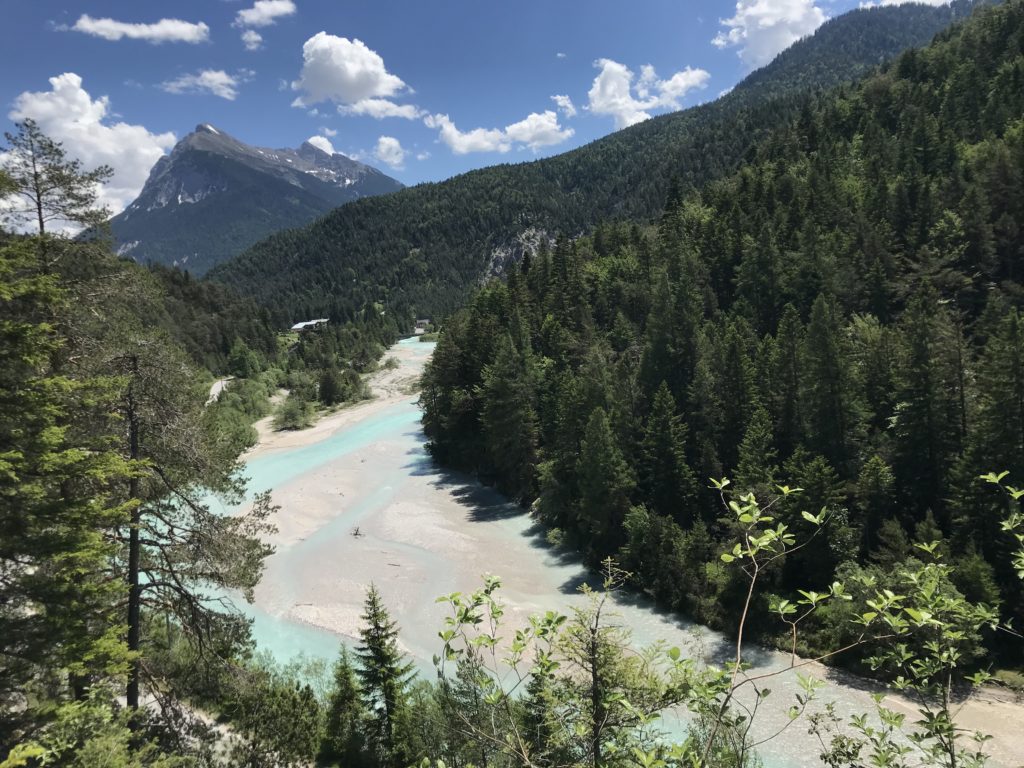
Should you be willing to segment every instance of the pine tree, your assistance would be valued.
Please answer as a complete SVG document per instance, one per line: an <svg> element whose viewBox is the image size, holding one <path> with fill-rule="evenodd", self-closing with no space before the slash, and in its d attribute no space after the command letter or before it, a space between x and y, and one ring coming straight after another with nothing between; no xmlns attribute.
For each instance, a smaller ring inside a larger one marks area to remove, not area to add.
<svg viewBox="0 0 1024 768"><path fill-rule="evenodd" d="M360 686L364 706L373 721L369 741L379 763L386 768L401 768L405 763L402 747L397 738L396 726L405 702L406 689L412 676L413 664L407 660L398 647L399 626L391 618L376 587L372 583L367 593L362 617L363 625L360 631L360 643L355 650L359 664L356 671Z"/></svg>
<svg viewBox="0 0 1024 768"><path fill-rule="evenodd" d="M598 407L591 412L581 444L577 465L580 489L579 502L579 526L593 537L593 549L596 555L614 551L621 542L624 521L630 506L630 495L634 486L634 480L612 433L604 408Z"/></svg>
<svg viewBox="0 0 1024 768"><path fill-rule="evenodd" d="M229 764L259 767L298 768L309 765L316 756L323 737L323 714L319 703L310 686L281 676L273 671L257 667L237 671L229 692L225 696L225 711L231 720L228 755Z"/></svg>
<svg viewBox="0 0 1024 768"><path fill-rule="evenodd" d="M208 598L213 590L234 589L249 597L261 574L263 561L272 549L260 539L273 529L265 522L272 511L267 494L257 497L249 510L239 515L219 515L209 507L210 494L218 494L230 503L240 503L244 486L237 458L237 445L218 433L216 416L205 409L206 393L200 376L179 347L161 331L142 326L140 308L153 302L149 285L124 286L117 278L119 265L89 285L88 297L77 304L74 323L84 334L77 364L82 374L115 376L119 386L113 406L124 425L116 439L120 455L139 469L120 489L122 502L132 507L129 521L115 534L124 551L114 564L129 586L124 620L129 651L142 651L147 612L152 612L187 629L184 635L205 662L215 661L215 654L245 639L237 616ZM130 667L126 700L130 709L138 708L143 674L147 668L138 657ZM117 286L116 294L102 295L106 284ZM210 642L216 636L226 642Z"/></svg>
<svg viewBox="0 0 1024 768"><path fill-rule="evenodd" d="M739 447L739 457L736 475L737 487L760 494L772 490L778 468L775 464L777 455L773 442L771 419L766 409L758 405L753 414Z"/></svg>
<svg viewBox="0 0 1024 768"><path fill-rule="evenodd" d="M687 429L676 410L676 404L666 383L662 382L655 395L653 404L645 428L642 448L643 458L640 470L643 495L650 509L657 514L673 518L684 528L689 528L694 518L693 506L696 500L696 480L686 460Z"/></svg>
<svg viewBox="0 0 1024 768"><path fill-rule="evenodd" d="M93 574L104 574L108 589L120 581L127 593L120 619L101 625L115 634L127 627L125 642L131 655L126 694L129 710L139 707L144 612L149 609L181 624L200 650L213 648L210 638L223 632L237 644L245 637L235 616L217 611L206 597L210 589L237 588L250 596L269 548L260 542L269 510L267 499L258 500L251 513L231 517L211 513L204 499L212 492L237 499L242 490L235 443L216 433L216 419L204 410L206 396L197 373L178 345L151 324L152 308L161 302L155 285L112 255L75 241L56 242L46 227L53 222L91 227L106 219L107 212L97 206L97 185L109 176L109 168L85 172L78 161L68 160L61 145L44 136L33 122L26 120L12 137L7 159L17 193L29 203L23 211L39 230L30 242L42 258L35 269L66 287L65 309L47 308L43 335L35 340L48 363L67 378L54 380L55 390L66 395L87 382L107 381L102 399L93 392L71 420L50 403L47 417L53 420L45 433L49 450L58 451L67 439L74 448L62 461L69 474L51 493L64 499L91 492L90 503L81 510L60 515L71 524L87 509L95 516L112 500L121 516L78 532L80 546L103 552L95 540L113 543L116 548L103 565L78 563L77 577L83 586L93 584ZM74 478L72 456L79 462L108 460L104 468L83 469L83 478ZM114 458L123 469L123 479L98 490L105 471L116 475ZM80 621L90 621L91 606L82 605ZM57 453L47 461L51 470L60 466ZM78 624L83 641L95 635ZM62 260L48 258L63 252L76 257ZM53 341L65 333L64 349ZM54 550L53 563L60 563L62 554Z"/></svg>
<svg viewBox="0 0 1024 768"><path fill-rule="evenodd" d="M69 159L62 145L43 134L34 120L26 119L17 125L17 134L4 133L9 146L5 149L4 168L13 183L15 198L21 201L7 212L20 222L34 227L43 248L46 236L56 234L52 230L56 226L58 233L61 226L93 227L102 225L110 215L108 210L97 205L99 186L113 175L113 170L107 166L100 166L90 171L83 170L81 161Z"/></svg>
<svg viewBox="0 0 1024 768"><path fill-rule="evenodd" d="M69 342L56 328L54 321L67 314L68 296L54 276L41 273L31 239L0 245L0 743L10 744L19 722L33 718L34 686L56 682L58 690L67 688L62 675L70 673L73 686L88 673L98 677L122 672L125 659L116 605L123 596L123 585L105 574L116 553L108 533L127 520L128 509L108 490L127 481L134 469L110 449L109 438L116 426L108 417L114 392L99 378L70 378L54 367Z"/></svg>
<svg viewBox="0 0 1024 768"><path fill-rule="evenodd" d="M336 367L330 367L323 370L319 379L318 392L318 398L323 405L329 407L340 403L345 400L345 393L346 387L340 373Z"/></svg>
<svg viewBox="0 0 1024 768"><path fill-rule="evenodd" d="M848 430L852 427L852 406L838 308L834 302L820 294L814 302L806 332L803 354L803 401L806 405L808 448L826 457L835 467L844 467L850 455Z"/></svg>
<svg viewBox="0 0 1024 768"><path fill-rule="evenodd" d="M883 522L894 515L894 491L895 479L891 469L879 455L873 455L864 464L857 480L856 497L862 534L861 551L865 555L875 549L879 541Z"/></svg>
<svg viewBox="0 0 1024 768"><path fill-rule="evenodd" d="M367 715L355 670L351 662L348 649L343 645L334 669L333 685L326 713L325 746L324 752L331 758L338 760L347 768L358 768L366 762L364 729Z"/></svg>
<svg viewBox="0 0 1024 768"><path fill-rule="evenodd" d="M749 327L743 320L736 320L729 324L721 351L717 379L720 402L728 406L722 408L722 429L719 446L719 454L725 467L735 467L738 462L738 447L750 419L758 403L758 395L755 382L753 362L750 353L752 341Z"/></svg>
<svg viewBox="0 0 1024 768"><path fill-rule="evenodd" d="M532 500L536 493L535 472L538 434L537 417L533 404L535 400L532 361L529 355L517 349L509 337L500 347L495 362L483 369L483 382L479 391L482 402L481 416L488 461L496 476L499 489L516 499L526 502Z"/></svg>
<svg viewBox="0 0 1024 768"><path fill-rule="evenodd" d="M956 350L950 348L948 335L942 333L942 319L936 309L935 295L929 291L922 291L913 300L900 325L902 341L896 378L896 410L893 429L894 449L893 467L899 488L914 489L907 505L918 520L929 509L937 513L945 510L944 496L950 469L959 448L963 414L960 408L962 400L955 368Z"/></svg>

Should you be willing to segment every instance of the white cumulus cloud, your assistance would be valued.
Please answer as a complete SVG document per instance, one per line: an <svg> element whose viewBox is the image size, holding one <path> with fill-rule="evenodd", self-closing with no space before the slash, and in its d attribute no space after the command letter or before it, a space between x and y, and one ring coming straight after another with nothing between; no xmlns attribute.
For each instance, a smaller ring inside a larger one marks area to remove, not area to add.
<svg viewBox="0 0 1024 768"><path fill-rule="evenodd" d="M560 127L555 111L547 110L542 113L532 113L525 118L502 129L475 128L469 131L460 131L447 114L429 115L423 119L425 126L439 130L439 140L445 144L457 155L479 152L490 152L507 153L516 144L535 150L563 142L574 134L573 129Z"/></svg>
<svg viewBox="0 0 1024 768"><path fill-rule="evenodd" d="M250 51L258 50L262 45L263 40L262 35L254 30L248 29L241 33L241 39L246 49Z"/></svg>
<svg viewBox="0 0 1024 768"><path fill-rule="evenodd" d="M391 97L407 89L406 84L398 77L387 71L382 57L359 40L335 36L321 31L306 41L303 46L303 66L299 79L291 83L291 88L301 93L294 102L294 106L308 106L325 101L332 101L342 105L354 105L365 100Z"/></svg>
<svg viewBox="0 0 1024 768"><path fill-rule="evenodd" d="M314 135L307 139L307 142L317 148L331 155L336 154L336 152L330 140L324 136L318 135Z"/></svg>
<svg viewBox="0 0 1024 768"><path fill-rule="evenodd" d="M156 44L167 42L201 43L209 40L209 27L203 22L194 23L181 20L164 18L154 23L131 23L119 21L109 18L95 18L83 14L70 29L114 42L123 38L143 40Z"/></svg>
<svg viewBox="0 0 1024 768"><path fill-rule="evenodd" d="M252 73L248 71L243 71L238 75L232 75L222 70L202 70L193 74L187 74L161 84L161 89L171 94L184 94L189 93L214 95L227 100L234 100L238 94L238 86L248 78Z"/></svg>
<svg viewBox="0 0 1024 768"><path fill-rule="evenodd" d="M297 10L294 0L257 0L252 7L238 11L231 26L242 29L241 38L246 50L253 51L257 50L262 46L263 36L252 27L264 27L273 25L281 18L295 14Z"/></svg>
<svg viewBox="0 0 1024 768"><path fill-rule="evenodd" d="M239 27L261 27L273 25L280 18L295 14L297 9L293 0L257 0L252 7L238 11L233 25Z"/></svg>
<svg viewBox="0 0 1024 768"><path fill-rule="evenodd" d="M339 105L338 109L339 113L349 115L365 115L380 119L391 117L395 117L413 120L424 116L424 112L417 107L409 104L401 105L387 99L379 98L365 98L353 104Z"/></svg>
<svg viewBox="0 0 1024 768"><path fill-rule="evenodd" d="M574 117L577 113L577 110L571 99L568 95L554 95L550 97L555 103L566 119Z"/></svg>
<svg viewBox="0 0 1024 768"><path fill-rule="evenodd" d="M114 176L101 189L100 202L110 208L113 213L118 213L138 195L152 167L165 151L175 145L175 136L171 132L156 134L139 125L111 121L109 99L105 95L94 100L82 86L82 78L74 73L65 73L49 79L51 90L39 92L23 92L14 101L8 116L12 121L35 120L44 133L63 144L68 155L81 161L84 168L91 169L104 164L114 169Z"/></svg>
<svg viewBox="0 0 1024 768"><path fill-rule="evenodd" d="M327 137L335 137L338 133L336 129L332 129L323 125L320 129L321 134Z"/></svg>
<svg viewBox="0 0 1024 768"><path fill-rule="evenodd" d="M512 141L523 145L535 151L543 147L559 144L572 136L575 132L570 128L561 129L556 112L546 109L543 113L532 113L524 119L506 127L505 134Z"/></svg>
<svg viewBox="0 0 1024 768"><path fill-rule="evenodd" d="M477 128L467 132L460 131L452 121L447 114L437 114L424 117L424 123L427 127L438 130L440 140L445 144L456 154L466 154L474 152L496 152L505 153L511 149L511 143L503 131L499 129L491 129Z"/></svg>
<svg viewBox="0 0 1024 768"><path fill-rule="evenodd" d="M600 59L594 63L600 70L588 93L588 108L592 113L613 116L617 128L624 128L650 118L650 111L657 109L680 109L680 100L691 90L706 87L710 75L706 70L687 67L665 80L659 79L653 67L646 64L641 70L641 76L634 85L635 74L625 65L609 59Z"/></svg>
<svg viewBox="0 0 1024 768"><path fill-rule="evenodd" d="M389 136L380 136L373 153L375 158L391 167L395 169L400 169L403 167L407 152L401 145L399 139Z"/></svg>
<svg viewBox="0 0 1024 768"><path fill-rule="evenodd" d="M815 0L738 0L733 18L719 20L724 28L712 41L718 48L735 47L741 60L750 68L760 67L768 63L780 52L802 38L814 32L827 18L823 10L817 6Z"/></svg>

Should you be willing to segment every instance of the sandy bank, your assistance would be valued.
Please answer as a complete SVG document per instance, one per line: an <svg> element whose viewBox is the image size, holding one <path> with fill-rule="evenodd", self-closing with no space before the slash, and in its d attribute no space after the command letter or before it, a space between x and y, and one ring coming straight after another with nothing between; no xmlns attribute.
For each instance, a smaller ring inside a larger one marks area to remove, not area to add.
<svg viewBox="0 0 1024 768"><path fill-rule="evenodd" d="M272 452L289 450L318 443L337 432L386 410L397 402L408 399L416 385L434 344L408 342L394 345L385 355L381 362L394 357L398 362L398 368L382 368L369 375L366 379L373 398L340 409L322 417L310 428L302 430L277 431L273 429L273 415L260 420L254 425L258 434L258 442L242 458L246 461ZM283 398L280 394L271 400L276 406Z"/></svg>
<svg viewBox="0 0 1024 768"><path fill-rule="evenodd" d="M431 345L398 344L387 353L400 361L398 369L379 371L369 378L376 398L327 416L308 431L265 434L247 457L254 473L270 473L296 450L314 453L311 465L273 488L273 499L281 508L276 518L275 552L256 591L256 608L282 629L298 624L322 630L339 641L357 636L366 588L374 582L401 628L402 646L423 664L436 652L445 609L434 598L455 590L466 591L479 587L484 572L501 575L508 626L519 625L530 614L550 609L566 612L581 601L576 588L589 576L576 560L551 550L520 508L464 477L437 469L425 455L418 409L408 387L422 371ZM1003 768L1024 766L1024 707L1002 692L983 692L966 703L958 716L961 727L981 730L994 736L987 749ZM627 596L616 608L622 624L629 626L640 645L662 639L710 660L720 660L730 648L715 632L700 630L682 618L653 611L642 600ZM821 693L821 702L836 701L840 715L872 711L872 686L865 681L846 679L820 666L812 672L830 683ZM770 766L818 766L818 746L802 726L764 748ZM764 731L770 732L786 721L785 712L797 691L793 674L787 673L772 681L772 712L764 711ZM788 666L788 655L751 648L750 657L761 671ZM915 713L908 702L887 701L888 705Z"/></svg>

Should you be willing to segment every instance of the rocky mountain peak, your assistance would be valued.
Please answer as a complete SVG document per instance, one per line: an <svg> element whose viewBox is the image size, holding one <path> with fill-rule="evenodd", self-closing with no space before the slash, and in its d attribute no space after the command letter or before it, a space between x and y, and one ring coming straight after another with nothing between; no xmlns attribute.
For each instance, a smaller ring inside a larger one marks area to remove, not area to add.
<svg viewBox="0 0 1024 768"><path fill-rule="evenodd" d="M296 149L275 149L249 145L209 123L200 123L152 167L146 183L136 200L111 221L121 252L139 259L188 265L199 272L277 229L303 224L332 208L355 199L399 190L404 185L371 167L340 154L330 154L305 141ZM197 241L203 231L207 241L218 238L226 240L221 244ZM194 217L201 217L203 225L188 225ZM193 226L195 235L186 233L187 226ZM283 226L271 224L279 219ZM152 218L160 217L159 226ZM218 229L210 231L215 222Z"/></svg>

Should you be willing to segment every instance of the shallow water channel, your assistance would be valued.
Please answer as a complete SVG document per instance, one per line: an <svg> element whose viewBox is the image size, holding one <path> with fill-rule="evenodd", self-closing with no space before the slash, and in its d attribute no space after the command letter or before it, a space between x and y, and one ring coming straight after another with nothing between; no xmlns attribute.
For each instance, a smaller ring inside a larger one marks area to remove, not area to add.
<svg viewBox="0 0 1024 768"><path fill-rule="evenodd" d="M501 576L509 623L523 622L529 614L554 608L565 613L582 599L577 588L591 576L578 561L548 548L543 536L523 510L466 477L447 472L434 465L426 453L415 396L392 396L356 409L334 429L321 433L308 445L270 450L247 461L252 493L272 488L274 500L281 508L277 521L280 530L254 605L238 604L253 620L257 643L282 662L300 654L334 660L342 642L350 642L357 630L366 587L374 581L401 628L401 642L423 673L432 675L431 657L438 651L444 608L434 598L455 590L469 591L479 586L484 572ZM719 634L656 610L639 598L627 596L616 601L617 620L630 628L638 645L661 640L713 662L728 658L733 649ZM768 768L818 766L819 747L803 720L758 749ZM799 687L791 671L769 682L772 692L758 714L755 738L762 738L782 728ZM872 710L867 692L829 682L819 695L820 703L835 701L840 714ZM398 344L391 350L405 372L418 373L435 345L413 341ZM788 666L788 655L750 648L745 655L760 671ZM671 714L664 721L667 732L680 733L680 722Z"/></svg>

